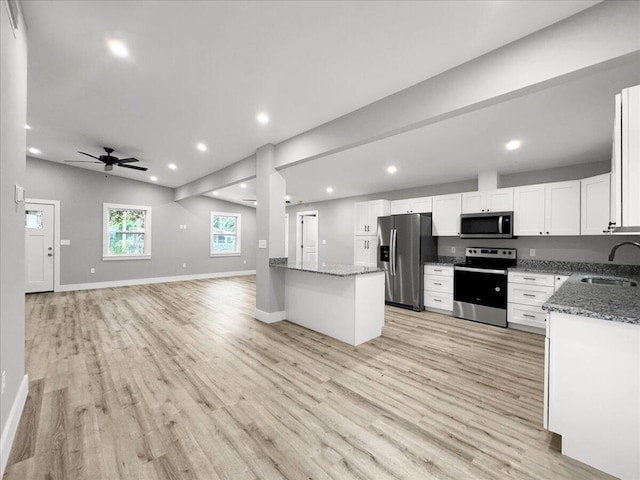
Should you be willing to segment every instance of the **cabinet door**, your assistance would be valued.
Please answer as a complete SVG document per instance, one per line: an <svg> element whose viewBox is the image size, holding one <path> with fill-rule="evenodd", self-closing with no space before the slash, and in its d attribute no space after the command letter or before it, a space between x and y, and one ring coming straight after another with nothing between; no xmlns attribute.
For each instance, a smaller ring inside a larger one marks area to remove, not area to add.
<svg viewBox="0 0 640 480"><path fill-rule="evenodd" d="M513 211L513 188L506 188L502 189L499 189L486 192L485 209L490 212L500 212Z"/></svg>
<svg viewBox="0 0 640 480"><path fill-rule="evenodd" d="M485 199L486 197L485 192L481 192L466 192L462 194L462 213L480 213L485 212L486 208L485 203L486 203Z"/></svg>
<svg viewBox="0 0 640 480"><path fill-rule="evenodd" d="M640 85L622 90L622 121L621 132L622 186L621 190L622 200L622 227L640 227Z"/></svg>
<svg viewBox="0 0 640 480"><path fill-rule="evenodd" d="M545 234L550 235L580 235L580 180L575 181L561 182L546 184L545 189Z"/></svg>
<svg viewBox="0 0 640 480"><path fill-rule="evenodd" d="M461 208L462 198L462 194L455 194L453 195L446 195L433 197L433 223L432 232L434 236L458 236L459 234Z"/></svg>
<svg viewBox="0 0 640 480"><path fill-rule="evenodd" d="M355 226L354 235L367 235L367 227L369 223L370 215L370 206L368 202L361 202L355 204Z"/></svg>
<svg viewBox="0 0 640 480"><path fill-rule="evenodd" d="M399 214L403 214L407 213L411 208L411 199L405 199L403 200L395 200L390 202L390 212L392 215Z"/></svg>
<svg viewBox="0 0 640 480"><path fill-rule="evenodd" d="M377 237L373 236L368 239L366 247L367 253L367 258L368 266L373 267L377 267L377 256L378 248Z"/></svg>
<svg viewBox="0 0 640 480"><path fill-rule="evenodd" d="M375 237L363 236L356 236L354 243L354 264L358 266L371 266L371 251L370 247L373 242L375 245Z"/></svg>
<svg viewBox="0 0 640 480"><path fill-rule="evenodd" d="M432 197L421 197L417 198L411 199L411 206L410 210L414 213L432 213Z"/></svg>
<svg viewBox="0 0 640 480"><path fill-rule="evenodd" d="M601 175L581 180L581 235L601 235L607 232L609 219L610 208L610 190L611 174Z"/></svg>
<svg viewBox="0 0 640 480"><path fill-rule="evenodd" d="M369 205L368 218L366 226L366 235L377 235L377 223L378 217L383 216L389 215L390 211L390 202L387 200L374 200L376 201L367 202Z"/></svg>
<svg viewBox="0 0 640 480"><path fill-rule="evenodd" d="M514 235L520 236L544 235L545 211L544 205L545 199L545 190L544 185L534 185L532 186L516 187L513 192L514 196Z"/></svg>

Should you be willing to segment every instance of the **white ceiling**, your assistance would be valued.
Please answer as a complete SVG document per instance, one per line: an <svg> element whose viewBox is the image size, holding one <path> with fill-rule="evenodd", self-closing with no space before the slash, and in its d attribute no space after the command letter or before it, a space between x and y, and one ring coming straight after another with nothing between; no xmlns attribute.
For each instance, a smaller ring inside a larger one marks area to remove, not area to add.
<svg viewBox="0 0 640 480"><path fill-rule="evenodd" d="M76 1L23 1L29 33L29 63L28 146L41 149L40 157L52 161L81 160L78 150L99 155L103 146L115 147L117 156L136 156L149 169L147 173L115 168L113 174L146 181L154 174L162 185L175 187L201 177L254 153L257 147L267 143L277 143L513 41L598 3L593 1L522 1L338 2ZM364 187L373 192L379 187L374 176L361 175L364 158L374 154L382 166L391 155L405 155L409 163L425 157L418 131L327 159L290 170L286 177L299 192L310 191L309 176L324 173L312 187L324 190L326 182L331 180L338 195ZM480 141L477 123L466 118L451 120L464 140L446 137L462 150L471 138ZM119 38L126 43L132 55L124 60L111 56L105 44L108 38ZM454 165L449 156L450 176L472 177L468 164ZM341 183L325 175L333 173L324 167L334 161L341 165ZM268 111L272 121L265 127L254 121L258 111ZM449 155L452 148L440 147L430 155ZM205 154L195 150L197 142L204 142L210 148ZM398 188L410 187L399 173L396 178ZM433 180L446 177L434 166ZM79 168L100 169L100 165L78 164ZM344 172L357 171L357 182ZM168 163L175 163L179 169L170 172Z"/></svg>

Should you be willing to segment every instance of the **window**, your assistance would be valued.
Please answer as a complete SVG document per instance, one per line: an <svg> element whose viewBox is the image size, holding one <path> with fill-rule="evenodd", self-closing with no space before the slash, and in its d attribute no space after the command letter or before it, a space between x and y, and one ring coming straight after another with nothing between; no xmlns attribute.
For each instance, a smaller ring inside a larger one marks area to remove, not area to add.
<svg viewBox="0 0 640 480"><path fill-rule="evenodd" d="M103 211L103 260L138 259L147 259L151 257L151 207L113 204L105 203Z"/></svg>
<svg viewBox="0 0 640 480"><path fill-rule="evenodd" d="M239 256L241 253L241 214L229 213L211 212L210 247L210 256Z"/></svg>

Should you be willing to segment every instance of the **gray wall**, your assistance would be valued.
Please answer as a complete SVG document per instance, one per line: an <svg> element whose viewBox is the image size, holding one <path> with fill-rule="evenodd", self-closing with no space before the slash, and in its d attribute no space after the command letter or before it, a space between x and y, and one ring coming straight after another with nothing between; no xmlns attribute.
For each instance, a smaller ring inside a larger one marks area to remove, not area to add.
<svg viewBox="0 0 640 480"><path fill-rule="evenodd" d="M477 180L468 181L409 189L293 206L286 208L289 215L289 257L295 260L296 236L296 212L311 210L319 210L319 261L342 263L353 263L354 236L353 231L355 202L377 199L385 199L392 200L470 191L477 191ZM511 240L471 240L454 237L438 237L439 255L448 256L464 256L464 248L468 246L500 246L517 248L519 259L532 258L540 260L556 260L584 262L606 263L609 252L613 245L625 240L640 241L640 236L606 236L549 237L522 237ZM580 179L609 172L611 163L607 160L590 163L514 174L503 175L499 179L499 186L504 187ZM640 252L633 248L621 248L618 252L614 263L627 264L640 264ZM530 257L530 249L535 249L536 257ZM456 247L456 252L452 253L451 248ZM326 245L322 245L322 240L326 240Z"/></svg>
<svg viewBox="0 0 640 480"><path fill-rule="evenodd" d="M61 246L60 285L197 274L251 270L255 269L256 226L255 209L207 197L194 197L177 202L173 201L173 189L29 157L27 161L27 195L31 198L59 200L61 204L61 228L60 237L71 241L70 246ZM114 203L152 206L152 259L146 260L102 261L102 231L103 203ZM224 257L210 258L209 253L209 220L211 211L234 212L242 214L242 255L238 257ZM188 225L186 230L178 228L182 224ZM91 266L97 270L95 274L90 273Z"/></svg>
<svg viewBox="0 0 640 480"><path fill-rule="evenodd" d="M0 431L4 433L9 413L25 373L24 362L24 246L25 241L24 220L24 205L14 203L14 185L24 185L25 175L25 152L26 136L25 132L27 89L27 44L23 17L18 18L20 27L15 39L4 3L0 8L1 53L0 58L1 91L0 98L0 291L0 371L6 372L6 389L0 399Z"/></svg>

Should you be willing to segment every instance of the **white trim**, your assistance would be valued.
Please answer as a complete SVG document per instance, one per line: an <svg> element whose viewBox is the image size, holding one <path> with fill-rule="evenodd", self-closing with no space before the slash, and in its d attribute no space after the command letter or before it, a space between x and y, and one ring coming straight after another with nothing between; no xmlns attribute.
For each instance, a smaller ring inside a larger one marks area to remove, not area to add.
<svg viewBox="0 0 640 480"><path fill-rule="evenodd" d="M151 258L152 216L152 206L146 206L108 203L104 202L103 205L102 233L103 243L103 260L110 260L147 259ZM134 210L145 211L145 219L144 232L137 233L144 233L144 254L125 254L115 255L109 254L109 209L118 210Z"/></svg>
<svg viewBox="0 0 640 480"><path fill-rule="evenodd" d="M254 316L256 319L265 323L274 323L286 319L286 311L270 312L265 312L256 308L255 311Z"/></svg>
<svg viewBox="0 0 640 480"><path fill-rule="evenodd" d="M317 221L316 238L316 264L319 257L319 213L317 209L312 211L302 211L296 213L296 250L295 255L297 263L303 260L300 255L300 244L302 232L301 229L301 216L315 216Z"/></svg>
<svg viewBox="0 0 640 480"><path fill-rule="evenodd" d="M6 467L11 449L28 394L28 375L24 375L8 415L4 430L2 432L0 439L0 478L3 475Z"/></svg>
<svg viewBox="0 0 640 480"><path fill-rule="evenodd" d="M40 204L53 205L54 209L54 292L59 291L60 287L60 240L61 236L60 229L60 201L58 200L37 199L31 198L26 198L24 204L29 203Z"/></svg>
<svg viewBox="0 0 640 480"><path fill-rule="evenodd" d="M241 221L241 213L210 211L210 233L209 237L210 257L236 256L240 256L242 248L241 247L242 236ZM236 240L236 250L232 252L213 252L213 224L214 216L219 216L236 217L236 230L235 234Z"/></svg>
<svg viewBox="0 0 640 480"><path fill-rule="evenodd" d="M70 291L96 289L149 284L164 283L204 279L253 275L257 274L255 270L245 270L243 271L236 271L196 274L176 276L141 278L135 279L97 282L91 283L71 284L61 285L60 291Z"/></svg>

